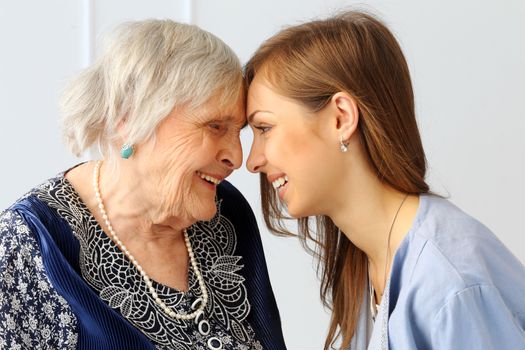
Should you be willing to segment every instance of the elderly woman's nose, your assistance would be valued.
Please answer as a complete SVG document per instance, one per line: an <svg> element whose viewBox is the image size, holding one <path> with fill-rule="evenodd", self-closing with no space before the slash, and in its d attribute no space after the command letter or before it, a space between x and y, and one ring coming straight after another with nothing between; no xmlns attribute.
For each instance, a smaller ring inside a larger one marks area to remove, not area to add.
<svg viewBox="0 0 525 350"><path fill-rule="evenodd" d="M220 161L224 164L230 169L238 169L242 164L243 157L241 144L239 136L230 138L226 143L225 141L225 146L220 154Z"/></svg>
<svg viewBox="0 0 525 350"><path fill-rule="evenodd" d="M265 164L266 160L264 156L263 152L261 152L255 143L253 143L251 148L249 156L247 160L246 166L249 171L253 173L256 173L261 171L261 167Z"/></svg>

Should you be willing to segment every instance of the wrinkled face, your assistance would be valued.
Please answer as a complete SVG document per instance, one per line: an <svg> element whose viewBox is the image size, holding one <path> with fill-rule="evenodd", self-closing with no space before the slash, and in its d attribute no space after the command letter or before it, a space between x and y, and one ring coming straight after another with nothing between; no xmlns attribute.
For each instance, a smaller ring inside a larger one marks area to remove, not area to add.
<svg viewBox="0 0 525 350"><path fill-rule="evenodd" d="M336 175L339 169L333 167L337 162L337 150L334 151L333 140L328 140L327 119L323 112L313 113L298 103L275 92L265 80L256 76L249 88L247 103L247 109L248 121L254 133L254 138L247 165L249 171L264 173L281 200L285 202L290 215L297 218L312 215L324 214L330 193L337 189Z"/></svg>
<svg viewBox="0 0 525 350"><path fill-rule="evenodd" d="M215 194L217 184L242 165L242 153L239 136L241 128L246 124L242 93L238 99L234 104L223 107L216 98L210 99L207 103L193 111L174 109L160 124L156 131L156 137L139 146L135 161L139 162L138 171L144 180L146 195L152 202L153 217L174 217L188 224L201 220L209 220L216 214Z"/></svg>

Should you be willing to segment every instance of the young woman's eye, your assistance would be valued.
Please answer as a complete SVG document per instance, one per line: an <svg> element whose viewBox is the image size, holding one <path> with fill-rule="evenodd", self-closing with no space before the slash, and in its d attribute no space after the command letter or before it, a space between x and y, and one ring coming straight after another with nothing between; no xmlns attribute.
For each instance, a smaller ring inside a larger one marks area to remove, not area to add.
<svg viewBox="0 0 525 350"><path fill-rule="evenodd" d="M269 126L254 126L255 129L259 130L261 134L264 134L271 130L271 127Z"/></svg>

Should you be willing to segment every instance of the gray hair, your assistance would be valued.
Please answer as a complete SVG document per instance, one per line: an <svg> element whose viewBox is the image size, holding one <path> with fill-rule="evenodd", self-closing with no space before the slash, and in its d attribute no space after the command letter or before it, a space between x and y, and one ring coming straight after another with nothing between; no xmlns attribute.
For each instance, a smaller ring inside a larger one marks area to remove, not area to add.
<svg viewBox="0 0 525 350"><path fill-rule="evenodd" d="M243 83L241 66L238 58L231 48L214 35L193 25L183 24L168 20L147 20L124 23L117 27L106 43L102 54L93 65L84 70L66 86L61 99L62 124L65 142L73 153L78 156L92 146L98 146L101 153L111 157L115 143L119 138L118 128L124 120L124 132L130 145L152 138L158 124L176 107L195 109L217 94L219 103L232 103L237 100Z"/></svg>

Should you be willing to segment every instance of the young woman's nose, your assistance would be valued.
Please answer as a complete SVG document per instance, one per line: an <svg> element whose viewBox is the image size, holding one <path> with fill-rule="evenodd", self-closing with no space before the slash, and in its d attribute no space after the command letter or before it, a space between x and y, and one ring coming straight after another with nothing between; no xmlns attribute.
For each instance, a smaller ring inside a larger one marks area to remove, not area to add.
<svg viewBox="0 0 525 350"><path fill-rule="evenodd" d="M261 172L261 168L265 165L266 161L264 154L260 150L254 143L251 148L249 156L247 160L247 162L246 166L249 171L253 173L256 173Z"/></svg>

